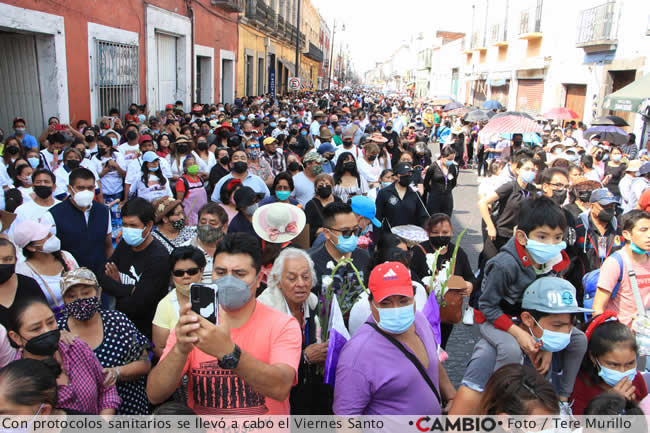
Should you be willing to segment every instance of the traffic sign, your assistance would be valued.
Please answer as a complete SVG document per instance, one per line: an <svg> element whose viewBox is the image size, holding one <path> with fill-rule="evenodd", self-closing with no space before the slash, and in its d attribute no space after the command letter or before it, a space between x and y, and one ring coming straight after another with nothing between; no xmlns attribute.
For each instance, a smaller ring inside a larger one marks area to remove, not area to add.
<svg viewBox="0 0 650 433"><path fill-rule="evenodd" d="M300 78L296 77L290 77L288 81L289 90L296 91L298 91L300 88Z"/></svg>

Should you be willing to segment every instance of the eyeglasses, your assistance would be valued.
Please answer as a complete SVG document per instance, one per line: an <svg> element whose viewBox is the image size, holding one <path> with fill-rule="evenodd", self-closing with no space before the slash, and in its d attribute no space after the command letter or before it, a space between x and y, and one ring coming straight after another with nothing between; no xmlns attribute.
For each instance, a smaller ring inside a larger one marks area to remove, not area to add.
<svg viewBox="0 0 650 433"><path fill-rule="evenodd" d="M554 183L556 184L548 184L556 190L565 190L570 186L566 184Z"/></svg>
<svg viewBox="0 0 650 433"><path fill-rule="evenodd" d="M336 231L341 233L344 238L348 238L353 235L358 236L359 236L362 230L361 226L357 226L352 229L340 229L329 227L325 227L328 229L332 231Z"/></svg>
<svg viewBox="0 0 650 433"><path fill-rule="evenodd" d="M182 277L186 274L190 276L194 276L198 274L200 271L200 269L195 267L195 268L173 270L172 273L174 277Z"/></svg>

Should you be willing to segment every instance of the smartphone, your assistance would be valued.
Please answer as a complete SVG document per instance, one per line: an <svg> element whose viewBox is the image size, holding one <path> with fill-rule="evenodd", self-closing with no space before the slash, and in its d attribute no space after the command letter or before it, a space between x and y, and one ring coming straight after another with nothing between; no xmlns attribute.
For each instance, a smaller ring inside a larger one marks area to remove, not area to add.
<svg viewBox="0 0 650 433"><path fill-rule="evenodd" d="M54 129L58 131L62 131L66 129L65 125L63 124L54 124Z"/></svg>
<svg viewBox="0 0 650 433"><path fill-rule="evenodd" d="M218 324L218 290L216 285L212 284L192 283L190 286L190 293L191 309L202 317L214 324Z"/></svg>

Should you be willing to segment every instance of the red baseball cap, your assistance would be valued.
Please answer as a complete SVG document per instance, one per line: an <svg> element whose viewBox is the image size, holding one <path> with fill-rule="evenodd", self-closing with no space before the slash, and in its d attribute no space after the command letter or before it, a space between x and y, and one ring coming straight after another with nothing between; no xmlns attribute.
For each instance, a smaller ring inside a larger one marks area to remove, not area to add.
<svg viewBox="0 0 650 433"><path fill-rule="evenodd" d="M410 273L404 264L400 262L385 262L375 267L370 274L368 286L373 297L376 302L380 302L387 297L393 295L399 295L413 297L414 293Z"/></svg>
<svg viewBox="0 0 650 433"><path fill-rule="evenodd" d="M147 134L140 136L139 141L138 139L138 144L142 144L143 142L150 141L152 142L153 140L151 136Z"/></svg>
<svg viewBox="0 0 650 433"><path fill-rule="evenodd" d="M172 110L174 109L174 105L170 104L167 104L165 107L166 110Z"/></svg>
<svg viewBox="0 0 650 433"><path fill-rule="evenodd" d="M639 199L638 204L639 208L643 210L648 211L650 210L650 189L646 189L641 195Z"/></svg>

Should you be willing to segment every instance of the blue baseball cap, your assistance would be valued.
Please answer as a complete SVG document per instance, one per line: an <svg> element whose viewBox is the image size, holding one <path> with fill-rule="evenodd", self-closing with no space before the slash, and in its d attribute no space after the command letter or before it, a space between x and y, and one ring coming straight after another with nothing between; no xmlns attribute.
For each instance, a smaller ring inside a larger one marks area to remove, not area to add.
<svg viewBox="0 0 650 433"><path fill-rule="evenodd" d="M350 200L352 209L355 214L362 216L369 219L375 227L381 227L381 223L376 217L376 209L375 202L368 197L361 195L355 195Z"/></svg>
<svg viewBox="0 0 650 433"><path fill-rule="evenodd" d="M143 161L149 163L155 161L159 159L159 156L154 152L152 151L148 151L144 153L143 157Z"/></svg>
<svg viewBox="0 0 650 433"><path fill-rule="evenodd" d="M319 154L324 155L322 154L329 153L334 153L336 152L336 148L332 143L328 142L323 142L325 143L321 143L317 150Z"/></svg>
<svg viewBox="0 0 650 433"><path fill-rule="evenodd" d="M556 277L543 277L536 280L528 286L524 293L522 303L522 309L554 314L573 313L589 313L594 311L591 309L583 308L578 306L576 298L576 291L573 285L569 281Z"/></svg>
<svg viewBox="0 0 650 433"><path fill-rule="evenodd" d="M614 195L606 188L600 188L592 191L590 198L590 203L598 202L600 205L605 206L614 203L618 203L618 201Z"/></svg>

